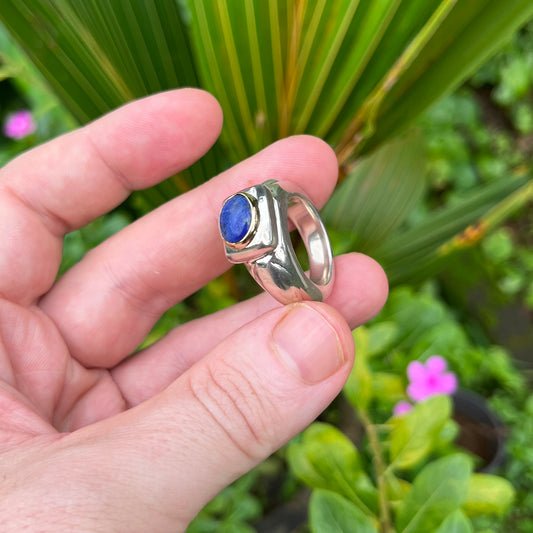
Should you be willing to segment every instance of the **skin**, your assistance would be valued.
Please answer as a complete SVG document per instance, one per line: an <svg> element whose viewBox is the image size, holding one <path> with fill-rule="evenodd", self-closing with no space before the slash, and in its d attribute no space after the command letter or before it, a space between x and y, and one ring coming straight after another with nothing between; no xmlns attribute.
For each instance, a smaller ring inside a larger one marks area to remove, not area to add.
<svg viewBox="0 0 533 533"><path fill-rule="evenodd" d="M331 149L317 138L301 136L284 139L140 219L96 248L57 281L64 234L82 226L120 204L131 191L152 186L200 158L218 137L223 122L220 107L211 96L199 90L185 89L163 93L129 104L91 124L23 154L0 170L0 521L3 531L85 531L150 532L183 531L202 507L225 486L260 462L314 420L340 391L353 365L354 350L351 330L378 313L387 296L387 282L381 267L364 255L350 254L336 259L336 284L328 301L282 306L266 294L177 328L153 346L129 358L162 313L228 269L216 223L223 199L241 189L275 176L285 188L298 187L320 208L331 194L337 178L337 162Z"/></svg>

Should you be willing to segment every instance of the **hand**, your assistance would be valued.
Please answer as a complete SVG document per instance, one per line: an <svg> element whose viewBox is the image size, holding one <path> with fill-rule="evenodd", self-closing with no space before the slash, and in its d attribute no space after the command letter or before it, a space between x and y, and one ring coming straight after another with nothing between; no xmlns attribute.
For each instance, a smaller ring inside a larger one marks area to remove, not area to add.
<svg viewBox="0 0 533 533"><path fill-rule="evenodd" d="M168 92L134 102L81 129L24 154L0 170L0 475L0 520L3 532L36 531L79 531L160 532L184 530L204 504L229 483L268 456L311 422L339 392L352 366L354 351L350 329L376 315L386 298L387 282L379 265L363 255L351 254L336 259L336 283L327 305L314 302L283 307L266 294L177 328L156 344L128 359L164 311L228 269L217 227L218 211L227 195L274 176L288 188L293 181L320 207L334 188L337 172L336 158L328 146L315 138L302 136L282 140L195 189L165 204L101 244L56 282L64 234L82 226L121 203L132 190L149 187L197 160L217 138L223 119L217 101L202 91L189 89Z"/></svg>

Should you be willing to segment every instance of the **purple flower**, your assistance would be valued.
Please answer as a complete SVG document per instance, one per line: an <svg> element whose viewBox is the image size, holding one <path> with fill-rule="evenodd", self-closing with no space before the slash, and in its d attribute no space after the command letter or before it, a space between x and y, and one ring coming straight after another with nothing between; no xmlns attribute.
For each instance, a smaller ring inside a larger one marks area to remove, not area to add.
<svg viewBox="0 0 533 533"><path fill-rule="evenodd" d="M453 394L457 388L457 378L455 374L447 371L447 362L443 357L436 355L429 357L425 364L418 361L412 361L407 368L407 374L410 382L407 391L408 396L415 402L419 402L431 396L441 394Z"/></svg>
<svg viewBox="0 0 533 533"><path fill-rule="evenodd" d="M30 110L19 110L8 115L3 126L3 132L5 136L17 140L22 139L36 130L36 125Z"/></svg>
<svg viewBox="0 0 533 533"><path fill-rule="evenodd" d="M397 402L393 409L393 415L396 416L400 416L408 412L412 409L413 406L407 401L402 400L402 401Z"/></svg>

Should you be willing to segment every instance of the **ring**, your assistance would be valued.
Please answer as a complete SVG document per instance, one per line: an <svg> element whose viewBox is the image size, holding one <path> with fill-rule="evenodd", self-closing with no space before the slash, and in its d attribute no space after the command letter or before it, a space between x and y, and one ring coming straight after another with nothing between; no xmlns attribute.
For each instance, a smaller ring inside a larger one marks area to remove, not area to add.
<svg viewBox="0 0 533 533"><path fill-rule="evenodd" d="M306 197L298 192L288 192L281 187L276 180L270 180L239 192L226 199L220 212L219 223L220 233L224 242L226 257L230 263L244 263L253 277L261 287L283 304L306 300L324 301L330 293L334 280L334 271L331 247L324 225L316 208ZM305 274L297 258L290 238L289 221L291 221L300 234L307 250L310 268L309 277Z"/></svg>

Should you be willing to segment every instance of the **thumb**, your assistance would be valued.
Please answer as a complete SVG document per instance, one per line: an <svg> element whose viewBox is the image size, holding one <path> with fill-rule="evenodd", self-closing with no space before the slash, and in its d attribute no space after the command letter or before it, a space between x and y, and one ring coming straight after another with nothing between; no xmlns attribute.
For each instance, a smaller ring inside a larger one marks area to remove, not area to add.
<svg viewBox="0 0 533 533"><path fill-rule="evenodd" d="M327 305L311 302L275 309L251 322L228 337L162 393L121 415L122 423L110 419L92 426L99 434L97 439L91 436L91 443L104 446L106 461L113 457L113 464L107 464L106 480L115 480L120 487L128 487L128 501L116 501L115 509L124 515L124 531L144 531L139 523L139 515L146 516L145 531L176 531L176 527L185 528L203 506L223 488L267 457L314 420L339 392L348 376L353 360L353 340L349 327L339 313ZM125 491L111 489L106 498L119 500ZM127 524L135 516L136 524Z"/></svg>

